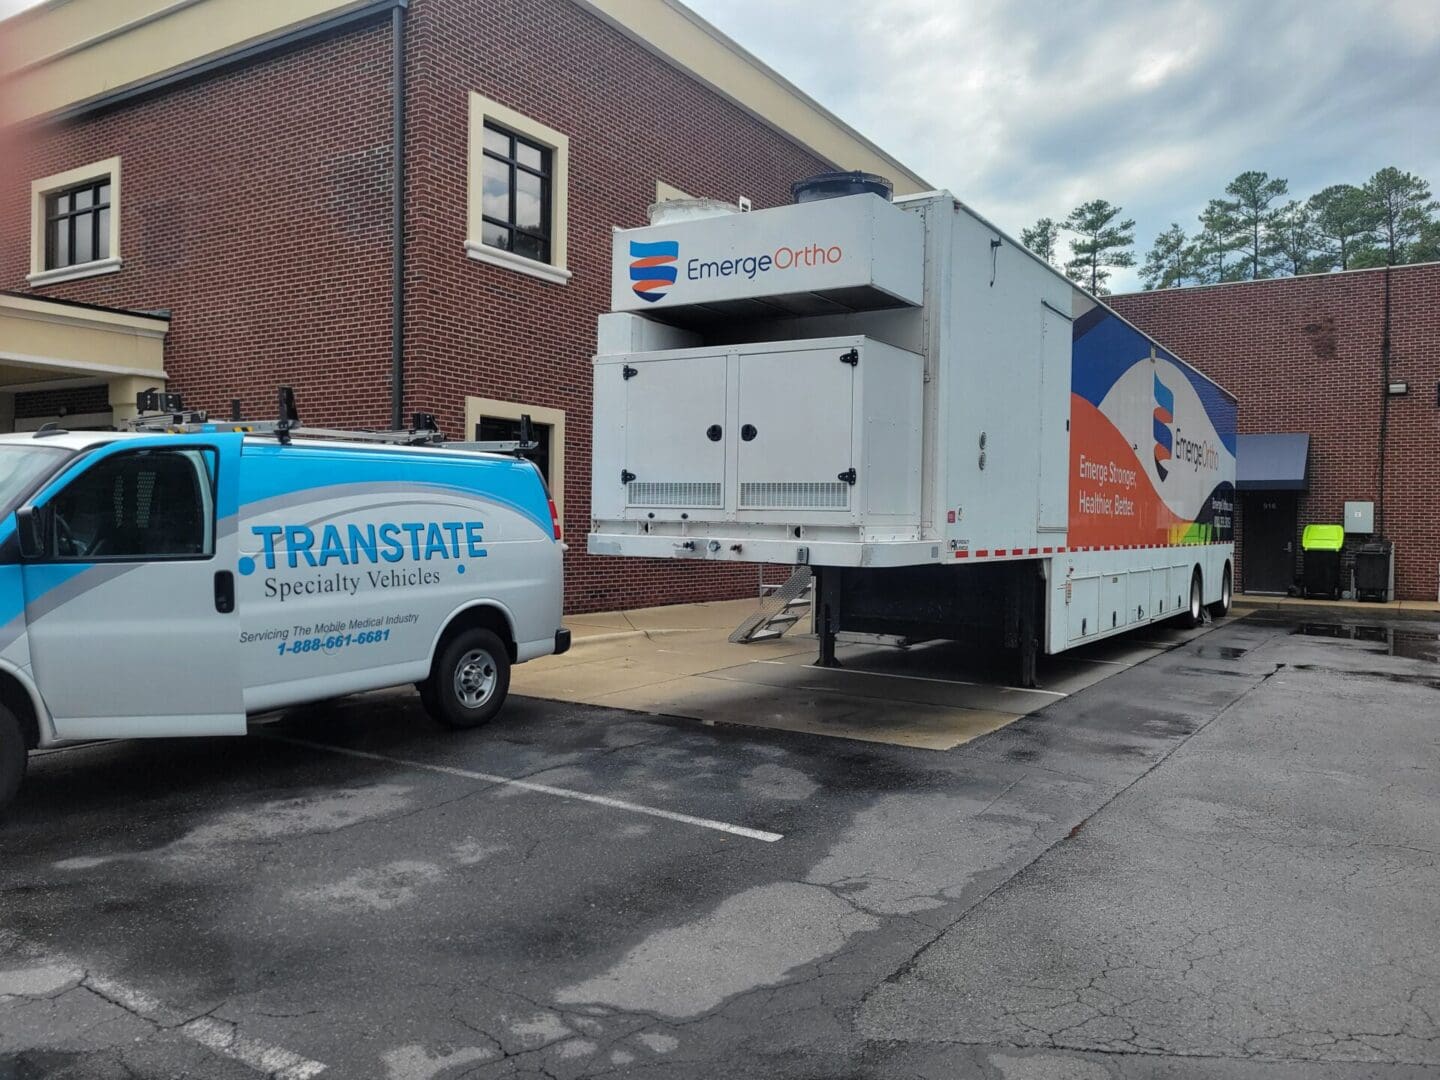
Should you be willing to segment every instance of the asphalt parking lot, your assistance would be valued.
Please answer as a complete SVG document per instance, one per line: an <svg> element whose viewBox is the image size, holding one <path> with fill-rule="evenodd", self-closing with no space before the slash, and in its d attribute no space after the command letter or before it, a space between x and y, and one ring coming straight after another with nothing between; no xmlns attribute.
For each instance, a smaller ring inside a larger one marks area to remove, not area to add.
<svg viewBox="0 0 1440 1080"><path fill-rule="evenodd" d="M371 695L296 712L248 739L118 743L42 754L0 840L0 1077L565 1078L589 1076L861 1078L1440 1077L1440 666L1440 624L1309 625L1278 615L1230 621L949 750L638 714L585 704L517 698L488 730L459 736L435 730L410 694Z"/></svg>

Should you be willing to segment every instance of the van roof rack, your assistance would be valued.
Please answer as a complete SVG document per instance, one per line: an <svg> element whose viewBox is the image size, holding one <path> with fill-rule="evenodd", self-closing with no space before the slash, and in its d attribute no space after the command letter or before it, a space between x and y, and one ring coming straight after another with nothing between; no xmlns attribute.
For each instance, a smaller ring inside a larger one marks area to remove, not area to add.
<svg viewBox="0 0 1440 1080"><path fill-rule="evenodd" d="M345 429L303 426L300 421L293 388L279 387L279 419L264 421L246 421L239 418L239 401L232 401L232 418L227 421L211 420L205 410L184 410L181 395L148 390L137 395L138 416L128 422L129 429L138 432L167 433L238 433L274 436L281 444L287 444L295 437L374 442L407 446L443 446L447 448L525 455L538 448L528 414L521 418L519 439L487 442L447 442L440 431L434 414L422 412L413 413L411 428L398 430ZM58 433L43 430L36 435Z"/></svg>

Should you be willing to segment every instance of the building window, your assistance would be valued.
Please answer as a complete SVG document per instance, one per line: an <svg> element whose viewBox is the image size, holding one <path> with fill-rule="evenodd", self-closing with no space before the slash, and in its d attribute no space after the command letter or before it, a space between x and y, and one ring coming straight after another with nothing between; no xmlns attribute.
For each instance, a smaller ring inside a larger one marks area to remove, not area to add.
<svg viewBox="0 0 1440 1080"><path fill-rule="evenodd" d="M32 182L32 246L31 271L26 280L33 286L115 271L121 267L119 218L120 164L118 157Z"/></svg>
<svg viewBox="0 0 1440 1080"><path fill-rule="evenodd" d="M557 284L564 284L572 276L566 265L568 209L568 137L501 105L471 93L469 209L465 248L468 256Z"/></svg>
<svg viewBox="0 0 1440 1080"><path fill-rule="evenodd" d="M531 458L539 468L563 519L564 514L565 462L565 411L557 409L468 396L465 409L466 429L477 441L509 441L518 439L520 417L525 414L531 416L533 437L541 444Z"/></svg>
<svg viewBox="0 0 1440 1080"><path fill-rule="evenodd" d="M552 150L487 121L483 135L483 243L545 263L550 262Z"/></svg>
<svg viewBox="0 0 1440 1080"><path fill-rule="evenodd" d="M474 428L474 440L484 442L501 442L518 441L521 433L521 421L517 418L491 416L482 414ZM551 451L553 440L553 429L552 425L535 422L532 416L532 439L539 445L526 456L537 466L548 487L551 479Z"/></svg>
<svg viewBox="0 0 1440 1080"><path fill-rule="evenodd" d="M109 257L109 219L111 212L111 183L108 176L92 181L46 196L45 269L50 270L82 264Z"/></svg>

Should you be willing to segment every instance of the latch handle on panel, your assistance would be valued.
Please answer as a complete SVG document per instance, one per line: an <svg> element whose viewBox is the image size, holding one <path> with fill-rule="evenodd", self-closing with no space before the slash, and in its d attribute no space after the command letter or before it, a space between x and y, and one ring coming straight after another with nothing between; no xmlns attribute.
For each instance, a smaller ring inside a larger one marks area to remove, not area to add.
<svg viewBox="0 0 1440 1080"><path fill-rule="evenodd" d="M636 475L632 472L626 469L622 469L621 474L621 484L628 484L636 479Z"/></svg>
<svg viewBox="0 0 1440 1080"><path fill-rule="evenodd" d="M852 348L840 356L840 361L853 367L858 367L859 357L859 353L857 349Z"/></svg>
<svg viewBox="0 0 1440 1080"><path fill-rule="evenodd" d="M634 377L638 374L638 370L634 367L630 365L624 365L622 368L622 376L624 380L628 380Z"/></svg>
<svg viewBox="0 0 1440 1080"><path fill-rule="evenodd" d="M855 485L857 481L857 473L856 468L852 467L846 471L838 474L837 479L851 486Z"/></svg>

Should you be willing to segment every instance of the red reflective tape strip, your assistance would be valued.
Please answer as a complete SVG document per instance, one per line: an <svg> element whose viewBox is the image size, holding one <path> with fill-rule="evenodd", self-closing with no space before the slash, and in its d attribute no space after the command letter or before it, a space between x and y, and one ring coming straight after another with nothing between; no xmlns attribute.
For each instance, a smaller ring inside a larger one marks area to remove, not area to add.
<svg viewBox="0 0 1440 1080"><path fill-rule="evenodd" d="M1042 550L1043 553L1048 554L1053 553L1054 549L1053 547L1044 547Z"/></svg>
<svg viewBox="0 0 1440 1080"><path fill-rule="evenodd" d="M978 549L975 553L976 557L988 557L989 553L989 549Z"/></svg>
<svg viewBox="0 0 1440 1080"><path fill-rule="evenodd" d="M1019 548L1011 549L1011 555L1018 556L1023 554L1023 549Z"/></svg>
<svg viewBox="0 0 1440 1080"><path fill-rule="evenodd" d="M1039 549L1034 547L1028 549L1028 554L1034 555L1039 553Z"/></svg>
<svg viewBox="0 0 1440 1080"><path fill-rule="evenodd" d="M958 551L954 554L956 558L966 558L971 554L967 551Z"/></svg>

